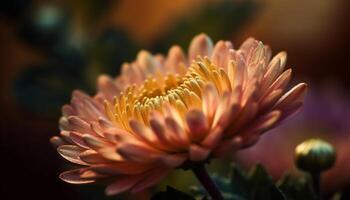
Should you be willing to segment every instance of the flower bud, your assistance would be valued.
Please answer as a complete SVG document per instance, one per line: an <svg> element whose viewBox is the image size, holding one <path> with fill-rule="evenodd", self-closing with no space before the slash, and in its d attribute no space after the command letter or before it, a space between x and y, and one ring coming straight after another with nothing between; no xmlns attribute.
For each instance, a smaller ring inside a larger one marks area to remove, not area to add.
<svg viewBox="0 0 350 200"><path fill-rule="evenodd" d="M335 150L331 144L320 139L310 139L303 142L296 147L295 152L296 158L295 156L295 161L298 168L305 171L312 172L320 172L326 170L330 168L334 165L336 158L336 154Z"/></svg>

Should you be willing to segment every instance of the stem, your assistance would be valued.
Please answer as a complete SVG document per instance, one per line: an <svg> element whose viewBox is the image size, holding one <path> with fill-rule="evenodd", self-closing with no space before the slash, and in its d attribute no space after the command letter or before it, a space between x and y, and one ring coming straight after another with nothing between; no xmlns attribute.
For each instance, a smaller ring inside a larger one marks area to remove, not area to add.
<svg viewBox="0 0 350 200"><path fill-rule="evenodd" d="M224 200L223 196L222 195L217 187L213 181L210 177L203 164L200 164L193 167L192 170L196 176L197 178L207 191L209 194L213 199L214 200Z"/></svg>
<svg viewBox="0 0 350 200"><path fill-rule="evenodd" d="M317 199L321 199L320 192L320 185L321 173L319 172L313 172L315 173L311 173L312 180L313 186L314 191Z"/></svg>

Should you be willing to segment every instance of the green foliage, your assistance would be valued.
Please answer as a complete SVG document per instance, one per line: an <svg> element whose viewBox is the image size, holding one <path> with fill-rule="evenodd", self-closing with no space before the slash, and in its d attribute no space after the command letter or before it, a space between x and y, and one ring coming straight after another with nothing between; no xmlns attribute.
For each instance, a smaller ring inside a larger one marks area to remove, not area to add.
<svg viewBox="0 0 350 200"><path fill-rule="evenodd" d="M222 177L215 175L212 176L213 179L222 193L225 199L230 200L258 200L262 199L267 200L283 200L287 199L278 187L274 183L263 167L260 165L255 166L252 170L248 173L243 172L238 166L232 165L229 177ZM196 199L210 199L206 192L203 188L194 186L196 187L192 187L192 192Z"/></svg>
<svg viewBox="0 0 350 200"><path fill-rule="evenodd" d="M285 177L280 180L278 184L277 184L281 191L286 195L288 200L312 200L316 199L316 197L311 186L310 180L309 178L305 176L301 177L294 177L290 175L286 175Z"/></svg>

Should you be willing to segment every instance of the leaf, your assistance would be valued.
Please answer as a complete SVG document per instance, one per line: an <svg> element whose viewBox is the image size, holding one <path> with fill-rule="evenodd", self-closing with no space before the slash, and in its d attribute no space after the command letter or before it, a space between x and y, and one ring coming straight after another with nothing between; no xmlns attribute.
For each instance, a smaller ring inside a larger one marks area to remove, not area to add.
<svg viewBox="0 0 350 200"><path fill-rule="evenodd" d="M258 165L252 169L249 175L243 171L236 165L232 165L230 175L228 176L229 178L213 175L212 177L214 181L222 193L225 200L258 200L262 199L267 200L285 200L286 198L280 189L278 188L262 166ZM195 187L191 190L195 192L196 196L203 195L207 194L203 188Z"/></svg>
<svg viewBox="0 0 350 200"><path fill-rule="evenodd" d="M286 195L288 200L304 200L302 199L309 200L313 200L317 199L315 195L311 186L310 179L305 177L294 177L290 175L286 175L279 181L278 186L282 192Z"/></svg>
<svg viewBox="0 0 350 200"><path fill-rule="evenodd" d="M250 190L250 194L249 198L252 199L259 200L265 199L282 200L287 198L283 195L283 194L277 187L274 183L270 176L268 174L263 167L263 166L258 164L255 167L251 172L249 178L250 185L251 189Z"/></svg>
<svg viewBox="0 0 350 200"><path fill-rule="evenodd" d="M178 199L185 200L195 200L195 198L181 191L177 190L176 189L169 186L167 186L166 191L162 191L155 194L151 199L152 200L180 200ZM206 197L202 198L205 199L205 198Z"/></svg>
<svg viewBox="0 0 350 200"><path fill-rule="evenodd" d="M235 194L240 194L240 196L247 198L249 197L249 182L248 178L240 168L236 165L232 165L231 168L231 172L230 176L231 182L230 188L231 186L231 191Z"/></svg>

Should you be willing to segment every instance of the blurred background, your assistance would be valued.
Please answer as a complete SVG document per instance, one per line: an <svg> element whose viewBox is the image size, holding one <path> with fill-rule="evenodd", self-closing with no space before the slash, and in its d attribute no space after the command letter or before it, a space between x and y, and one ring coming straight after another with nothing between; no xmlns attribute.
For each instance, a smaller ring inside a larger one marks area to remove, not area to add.
<svg viewBox="0 0 350 200"><path fill-rule="evenodd" d="M58 179L58 175L66 166L49 142L49 138L59 133L57 122L60 116L60 109L62 105L69 102L72 90L77 88L94 95L95 81L98 74L105 73L115 76L119 73L119 67L123 62L133 60L140 49L146 49L154 53L166 53L171 44L178 44L187 49L190 39L198 33L205 32L215 41L221 39L232 40L237 48L247 37L252 36L271 46L274 54L282 50L288 51L288 66L293 68L295 81L306 81L311 85L304 109L281 127L269 132L253 147L232 155L233 159L243 167L248 168L256 163L263 163L276 180L284 174L286 170L294 173L293 159L294 147L306 138L319 137L331 142L338 151L338 159L335 167L326 174L323 180L323 191L330 194L336 190L349 188L350 182L350 78L350 64L348 59L350 55L350 0L311 0L305 1L281 0L183 0L173 1L151 0L78 0L74 1L14 0L3 0L0 4L0 91L1 127L0 131L2 160L1 191L1 199L96 199L114 199L103 197L103 186L75 186L64 183ZM170 183L183 189L188 189L186 183L194 183L190 173L178 171L162 184ZM227 163L213 163L210 167L225 171Z"/></svg>

